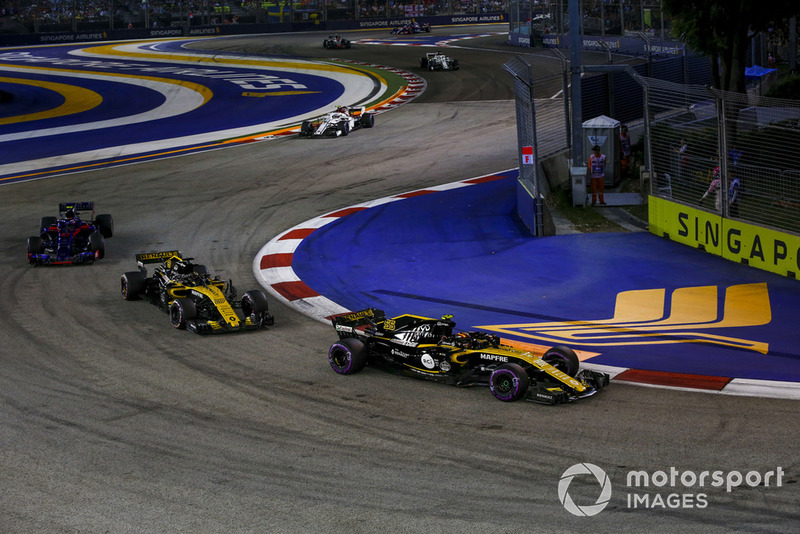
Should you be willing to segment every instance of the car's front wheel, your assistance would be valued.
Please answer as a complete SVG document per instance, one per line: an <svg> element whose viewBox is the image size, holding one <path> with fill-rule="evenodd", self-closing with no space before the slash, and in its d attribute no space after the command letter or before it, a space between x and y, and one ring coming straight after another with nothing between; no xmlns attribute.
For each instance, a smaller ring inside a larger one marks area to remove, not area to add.
<svg viewBox="0 0 800 534"><path fill-rule="evenodd" d="M179 298L172 302L169 309L170 320L173 327L177 329L185 329L190 321L196 318L197 314L195 304L191 299L185 298Z"/></svg>
<svg viewBox="0 0 800 534"><path fill-rule="evenodd" d="M262 327L274 324L274 320L272 316L268 311L268 302L265 293L261 290L252 290L246 292L242 297L242 311L244 316L250 318L252 323Z"/></svg>
<svg viewBox="0 0 800 534"><path fill-rule="evenodd" d="M92 232L89 237L89 243L90 251L94 253L94 259L97 260L104 258L105 252L105 245L104 238L102 234L98 232Z"/></svg>
<svg viewBox="0 0 800 534"><path fill-rule="evenodd" d="M345 338L338 341L331 346L329 350L329 362L333 370L338 373L346 375L356 373L360 371L366 366L367 358L367 349L362 341L354 338Z"/></svg>
<svg viewBox="0 0 800 534"><path fill-rule="evenodd" d="M525 395L530 382L528 375L520 365L513 363L507 363L500 366L491 373L489 380L489 386L492 394L499 400L506 402L516 401L522 399Z"/></svg>
<svg viewBox="0 0 800 534"><path fill-rule="evenodd" d="M572 349L566 346L560 345L548 349L542 357L545 362L553 366L572 377L576 376L579 370L580 364L578 357Z"/></svg>

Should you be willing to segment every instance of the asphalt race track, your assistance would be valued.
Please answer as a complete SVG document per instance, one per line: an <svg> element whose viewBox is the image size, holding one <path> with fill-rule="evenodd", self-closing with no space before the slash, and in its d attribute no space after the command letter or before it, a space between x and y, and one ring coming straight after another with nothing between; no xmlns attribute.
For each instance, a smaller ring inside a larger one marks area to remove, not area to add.
<svg viewBox="0 0 800 534"><path fill-rule="evenodd" d="M136 251L180 248L244 290L258 287L251 264L263 244L289 228L320 215L377 198L510 169L517 165L511 78L499 66L521 50L506 48L502 35L470 39L450 52L463 65L458 72L422 72L418 68L422 47L355 44L351 50L323 50L321 33L206 39L191 46L223 53L272 54L317 58L342 57L396 67L425 77L428 89L413 101L378 115L374 129L355 132L347 138L311 140L282 136L169 158L0 186L0 270L0 432L1 514L3 532L461 532L698 532L794 532L800 519L797 448L800 439L797 401L717 395L616 384L586 402L560 406L497 402L485 388L457 389L369 370L349 378L333 374L325 355L335 337L331 328L271 299L276 325L265 331L206 338L170 328L167 316L143 302L124 302L119 296L119 274L134 268ZM85 200L114 216L117 232L107 242L107 258L91 266L34 269L25 263L25 241L43 215L54 215L59 202ZM576 517L561 504L565 489L579 507L596 504L603 481L569 468L588 462L606 472L612 490L605 509L594 517ZM559 65L550 54L535 48L528 59L542 70ZM629 484L632 470L652 474L649 487ZM353 32L353 39L386 38L388 31ZM433 28L436 35L465 33L464 28Z"/></svg>

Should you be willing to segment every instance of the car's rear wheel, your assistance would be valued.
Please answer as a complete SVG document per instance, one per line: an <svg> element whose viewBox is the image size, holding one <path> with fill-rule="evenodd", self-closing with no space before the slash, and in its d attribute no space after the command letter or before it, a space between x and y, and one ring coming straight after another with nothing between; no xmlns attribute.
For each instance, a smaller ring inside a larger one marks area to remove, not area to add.
<svg viewBox="0 0 800 534"><path fill-rule="evenodd" d="M188 298L179 298L172 302L169 309L170 321L173 327L177 329L185 329L190 321L196 318L197 315L195 302Z"/></svg>
<svg viewBox="0 0 800 534"><path fill-rule="evenodd" d="M365 112L359 119L362 127L365 128L372 128L374 125L374 113L369 113Z"/></svg>
<svg viewBox="0 0 800 534"><path fill-rule="evenodd" d="M51 216L46 216L41 218L40 223L40 234L44 234L48 228L57 224L58 218Z"/></svg>
<svg viewBox="0 0 800 534"><path fill-rule="evenodd" d="M129 301L138 299L145 289L145 285L146 275L140 271L125 272L121 277L120 288L122 298Z"/></svg>
<svg viewBox="0 0 800 534"><path fill-rule="evenodd" d="M506 402L512 402L523 398L527 391L530 381L528 376L524 369L519 365L514 363L507 363L500 366L491 373L489 380L489 384L491 392L497 399Z"/></svg>
<svg viewBox="0 0 800 534"><path fill-rule="evenodd" d="M98 214L95 219L95 223L103 237L108 238L112 237L114 232L114 226L113 217L109 214Z"/></svg>
<svg viewBox="0 0 800 534"><path fill-rule="evenodd" d="M99 232L95 232L89 235L89 241L90 251L94 253L95 260L98 260L104 258L105 252L105 248L104 237Z"/></svg>
<svg viewBox="0 0 800 534"><path fill-rule="evenodd" d="M574 351L569 347L560 345L548 349L542 357L544 361L572 377L576 376L580 367L580 363L578 358Z"/></svg>
<svg viewBox="0 0 800 534"><path fill-rule="evenodd" d="M367 349L362 341L354 338L345 338L338 341L331 346L329 350L329 362L333 370L338 373L346 375L356 373L360 371L366 366L367 358Z"/></svg>

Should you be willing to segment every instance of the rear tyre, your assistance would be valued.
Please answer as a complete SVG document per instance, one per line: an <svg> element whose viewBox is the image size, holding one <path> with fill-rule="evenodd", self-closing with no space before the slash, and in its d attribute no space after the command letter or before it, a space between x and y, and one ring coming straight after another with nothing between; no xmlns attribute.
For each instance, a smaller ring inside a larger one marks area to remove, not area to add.
<svg viewBox="0 0 800 534"><path fill-rule="evenodd" d="M140 271L126 272L121 276L120 289L122 298L129 301L138 299L145 289L145 285L146 275Z"/></svg>
<svg viewBox="0 0 800 534"><path fill-rule="evenodd" d="M95 223L103 237L108 238L112 237L114 233L114 224L112 216L109 214L101 214L96 216Z"/></svg>
<svg viewBox="0 0 800 534"><path fill-rule="evenodd" d="M365 128L372 128L374 125L374 114L365 112L359 119L362 127Z"/></svg>
<svg viewBox="0 0 800 534"><path fill-rule="evenodd" d="M40 234L43 234L47 232L48 228L57 224L57 218L51 216L41 217L40 224Z"/></svg>
<svg viewBox="0 0 800 534"><path fill-rule="evenodd" d="M104 258L105 252L105 248L104 237L99 232L95 232L89 235L89 243L90 249L94 254L95 261Z"/></svg>
<svg viewBox="0 0 800 534"><path fill-rule="evenodd" d="M173 327L177 329L185 329L190 321L196 318L197 314L195 304L191 299L185 298L179 298L172 302L169 309L170 321Z"/></svg>
<svg viewBox="0 0 800 534"><path fill-rule="evenodd" d="M489 384L492 394L499 400L506 402L512 402L523 398L527 391L530 381L528 376L524 369L519 365L514 363L508 363L500 366L491 373L489 380Z"/></svg>
<svg viewBox="0 0 800 534"><path fill-rule="evenodd" d="M576 376L580 367L580 363L578 357L572 349L566 346L554 346L546 351L542 358L547 363L553 366L572 377Z"/></svg>
<svg viewBox="0 0 800 534"><path fill-rule="evenodd" d="M347 375L356 373L360 371L365 367L367 359L367 350L364 344L360 340L353 338L345 338L338 341L331 346L329 350L329 362L333 370L340 374Z"/></svg>

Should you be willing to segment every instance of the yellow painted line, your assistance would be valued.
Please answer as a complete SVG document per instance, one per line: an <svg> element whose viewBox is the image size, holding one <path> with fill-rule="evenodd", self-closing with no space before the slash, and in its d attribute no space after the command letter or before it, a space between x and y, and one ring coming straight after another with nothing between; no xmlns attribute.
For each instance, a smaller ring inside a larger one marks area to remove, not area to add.
<svg viewBox="0 0 800 534"><path fill-rule="evenodd" d="M242 96L247 97L255 97L278 96L289 96L307 94L317 94L322 91L285 91L283 92L246 92L242 93Z"/></svg>
<svg viewBox="0 0 800 534"><path fill-rule="evenodd" d="M8 117L0 119L0 125L39 120L75 114L87 111L99 105L103 100L101 96L94 91L77 86L51 82L13 78L0 77L0 82L12 84L19 84L39 87L57 92L64 97L65 102L59 106L49 110L23 115Z"/></svg>
<svg viewBox="0 0 800 534"><path fill-rule="evenodd" d="M63 69L50 66L44 67L40 67L16 64L0 64L0 68L5 67L12 68L16 70L27 70L52 74L54 72L64 72L85 75L89 75L95 77L105 77L125 79L136 79L147 80L185 87L203 95L205 105L212 97L213 93L208 87L195 83L170 78L136 75L128 73L121 73L90 71L79 70L75 69Z"/></svg>
<svg viewBox="0 0 800 534"><path fill-rule="evenodd" d="M341 72L346 73L352 70L359 70L328 63L321 63L280 60L246 59L227 57L220 59L216 56L206 55L178 54L123 50L117 50L118 44L111 44L81 49L84 53L98 55L105 55L123 57L134 59L168 60L186 63L245 65L246 66L262 66L286 69L293 69L332 72ZM126 43L128 47L135 43Z"/></svg>
<svg viewBox="0 0 800 534"><path fill-rule="evenodd" d="M174 54L124 50L118 50L117 47L122 46L129 47L138 43L126 43L122 45L118 43L81 49L83 53L97 55L106 55L136 59L167 60L188 63L199 63L204 64L208 63L216 65L224 64L269 67L279 69L290 69L329 72L337 72L345 74L357 74L363 76L376 78L383 86L388 86L386 79L379 74L357 65L340 65L332 63L302 62L282 60L242 59L227 57L220 59L215 56L184 54Z"/></svg>

